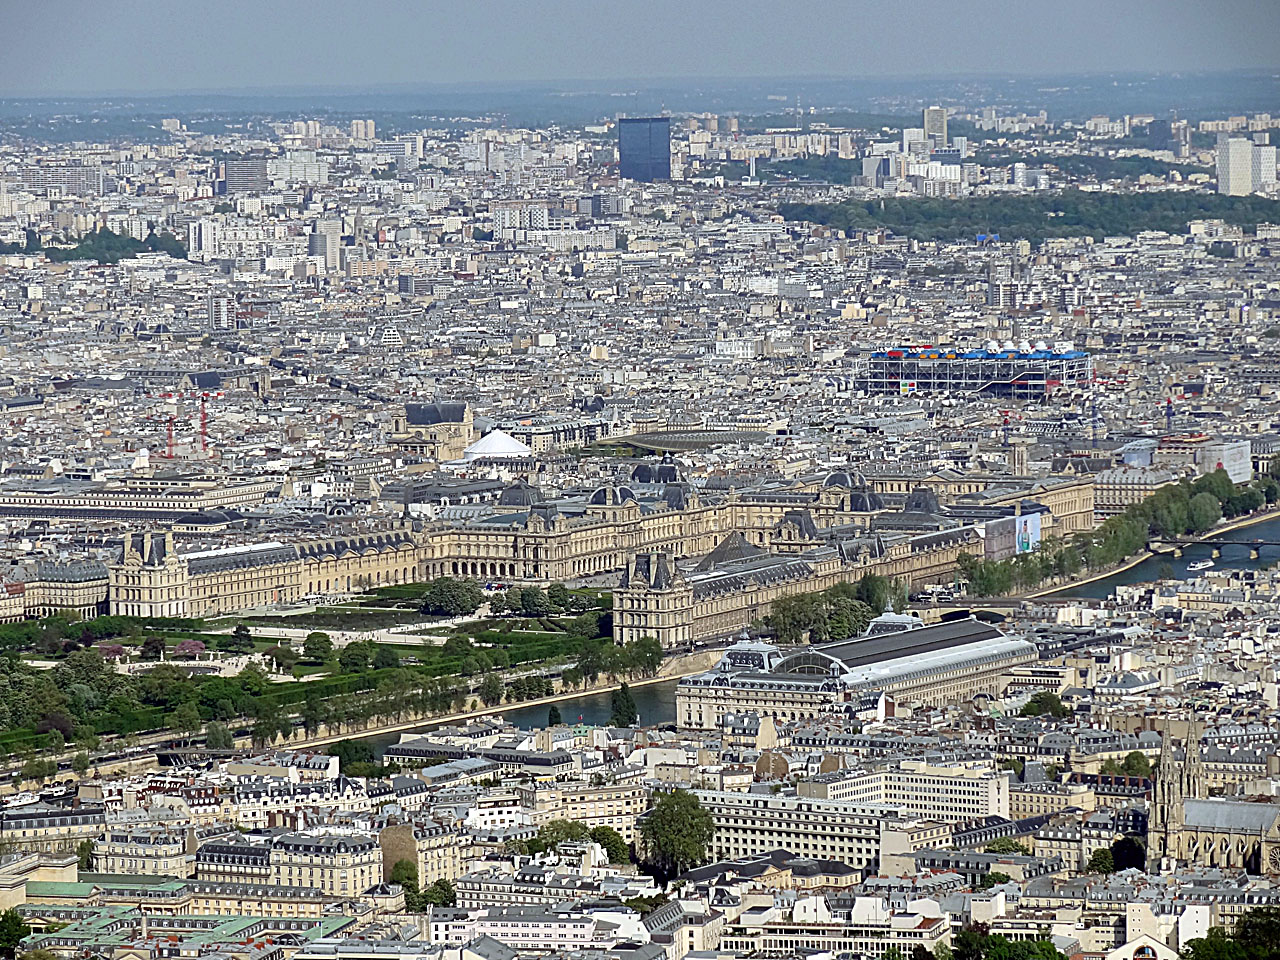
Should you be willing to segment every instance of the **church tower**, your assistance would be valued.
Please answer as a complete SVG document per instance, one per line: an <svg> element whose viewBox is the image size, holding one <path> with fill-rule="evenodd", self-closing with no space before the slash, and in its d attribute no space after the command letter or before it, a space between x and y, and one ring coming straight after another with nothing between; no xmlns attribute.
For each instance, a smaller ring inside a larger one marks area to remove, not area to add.
<svg viewBox="0 0 1280 960"><path fill-rule="evenodd" d="M1180 765L1173 753L1171 733L1167 727L1162 735L1162 744L1158 768L1153 786L1147 833L1147 873L1157 873L1179 859L1184 821L1184 800L1203 798L1206 794L1206 779L1200 745L1202 725L1193 721L1188 727L1188 735L1184 743L1184 760Z"/></svg>

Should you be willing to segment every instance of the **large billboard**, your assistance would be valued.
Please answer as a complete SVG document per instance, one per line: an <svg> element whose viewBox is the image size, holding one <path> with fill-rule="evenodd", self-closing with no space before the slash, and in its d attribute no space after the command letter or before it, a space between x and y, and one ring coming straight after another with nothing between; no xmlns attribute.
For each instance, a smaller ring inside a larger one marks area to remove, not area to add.
<svg viewBox="0 0 1280 960"><path fill-rule="evenodd" d="M1029 553L1038 548L1041 537L1041 517L1039 513L1032 513L1023 515L1014 518L1016 531L1015 538L1015 552L1019 554Z"/></svg>
<svg viewBox="0 0 1280 960"><path fill-rule="evenodd" d="M1021 553L1028 553L1036 549L1040 543L1042 526L1040 513L1028 513L1018 516L1012 516L986 521L984 525L985 538L984 549L984 559L989 561L1004 560Z"/></svg>

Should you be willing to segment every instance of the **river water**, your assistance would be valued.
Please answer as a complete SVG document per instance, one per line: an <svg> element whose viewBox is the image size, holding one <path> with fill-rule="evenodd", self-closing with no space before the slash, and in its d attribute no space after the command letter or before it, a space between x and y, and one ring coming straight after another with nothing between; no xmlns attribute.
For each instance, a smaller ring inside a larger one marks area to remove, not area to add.
<svg viewBox="0 0 1280 960"><path fill-rule="evenodd" d="M642 725L653 725L673 721L675 717L675 691L678 680L674 679L630 688ZM571 724L580 722L593 725L605 725L611 716L611 692L596 692L571 697L556 702L563 722ZM518 727L527 729L546 726L550 704L516 707L502 712L501 716ZM378 755L388 746L399 742L404 733L395 733L362 738L371 744ZM425 733L442 724L430 721L415 729L412 733Z"/></svg>
<svg viewBox="0 0 1280 960"><path fill-rule="evenodd" d="M1280 560L1280 547L1261 545L1259 559L1251 559L1250 552L1252 540L1280 541L1280 516L1223 534L1225 544L1196 544L1185 547L1181 558L1167 554L1155 555L1128 569L1099 580L1077 586L1066 587L1047 596L1061 598L1105 599L1120 585L1150 582L1159 578L1162 566L1166 564L1172 569L1174 578L1185 579L1196 574L1187 572L1187 565L1197 560L1213 559L1216 567L1251 569L1273 565ZM1221 558L1212 558L1214 547L1221 547Z"/></svg>

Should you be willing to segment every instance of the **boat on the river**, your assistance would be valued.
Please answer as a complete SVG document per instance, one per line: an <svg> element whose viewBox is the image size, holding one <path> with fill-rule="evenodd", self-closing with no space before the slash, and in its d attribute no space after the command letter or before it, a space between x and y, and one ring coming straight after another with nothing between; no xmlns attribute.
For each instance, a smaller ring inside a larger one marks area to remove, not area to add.
<svg viewBox="0 0 1280 960"><path fill-rule="evenodd" d="M1187 567L1188 572L1194 572L1214 567L1214 561L1211 559L1203 559L1189 563Z"/></svg>

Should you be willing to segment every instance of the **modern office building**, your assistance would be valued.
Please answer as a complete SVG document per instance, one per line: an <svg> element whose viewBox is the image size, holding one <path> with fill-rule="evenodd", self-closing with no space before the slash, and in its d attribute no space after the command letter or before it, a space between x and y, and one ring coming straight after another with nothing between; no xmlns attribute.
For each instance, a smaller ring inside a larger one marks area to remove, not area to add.
<svg viewBox="0 0 1280 960"><path fill-rule="evenodd" d="M945 108L937 106L924 108L922 124L925 136L933 141L933 145L937 149L945 148L948 144L947 117L947 112Z"/></svg>
<svg viewBox="0 0 1280 960"><path fill-rule="evenodd" d="M1253 155L1254 144L1250 140L1239 137L1226 137L1219 140L1216 153L1218 192L1225 195L1244 196L1252 192Z"/></svg>
<svg viewBox="0 0 1280 960"><path fill-rule="evenodd" d="M871 770L849 770L828 773L797 783L798 796L857 803L861 805L890 807L905 815L949 822L971 821L989 817L1010 818L1010 791L1008 774L990 767L938 766L922 761L904 760L898 766Z"/></svg>
<svg viewBox="0 0 1280 960"><path fill-rule="evenodd" d="M1086 387L1093 375L1092 359L1087 352L1071 349L1057 350L1043 349L1021 350L1007 343L1004 348L992 348L964 351L931 347L893 349L871 353L866 365L865 388L871 394L908 394L940 392L978 393L1021 399L1035 399L1062 387Z"/></svg>
<svg viewBox="0 0 1280 960"><path fill-rule="evenodd" d="M1277 173L1277 146L1240 137L1220 137L1217 146L1217 165L1218 193L1233 196L1246 196L1276 183Z"/></svg>
<svg viewBox="0 0 1280 960"><path fill-rule="evenodd" d="M340 251L342 231L342 222L334 220L321 220L316 223L313 232L307 236L309 257L323 258L325 270L332 273L340 268Z"/></svg>
<svg viewBox="0 0 1280 960"><path fill-rule="evenodd" d="M207 298L207 325L210 330L222 330L231 328L235 322L235 302L233 298L210 293Z"/></svg>
<svg viewBox="0 0 1280 960"><path fill-rule="evenodd" d="M670 179L671 172L670 157L670 119L665 117L651 118L622 118L618 120L619 140L619 172L622 177L638 181L650 182Z"/></svg>
<svg viewBox="0 0 1280 960"><path fill-rule="evenodd" d="M108 184L103 168L98 166L67 164L46 164L24 167L21 172L22 186L35 193L87 196L105 193Z"/></svg>
<svg viewBox="0 0 1280 960"><path fill-rule="evenodd" d="M259 156L225 160L223 165L222 192L228 194L255 192L263 192L268 189L269 183L266 157Z"/></svg>

